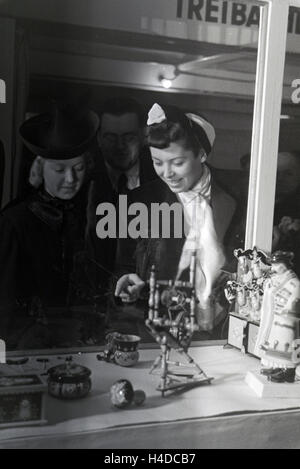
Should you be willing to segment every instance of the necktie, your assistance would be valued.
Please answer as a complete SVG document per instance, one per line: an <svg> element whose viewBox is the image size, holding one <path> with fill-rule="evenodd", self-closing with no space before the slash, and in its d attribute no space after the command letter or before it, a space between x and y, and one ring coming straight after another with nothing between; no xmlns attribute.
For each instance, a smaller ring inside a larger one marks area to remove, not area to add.
<svg viewBox="0 0 300 469"><path fill-rule="evenodd" d="M127 177L125 173L122 173L119 178L118 182L117 189L118 194L125 194L128 192L127 183L128 182Z"/></svg>

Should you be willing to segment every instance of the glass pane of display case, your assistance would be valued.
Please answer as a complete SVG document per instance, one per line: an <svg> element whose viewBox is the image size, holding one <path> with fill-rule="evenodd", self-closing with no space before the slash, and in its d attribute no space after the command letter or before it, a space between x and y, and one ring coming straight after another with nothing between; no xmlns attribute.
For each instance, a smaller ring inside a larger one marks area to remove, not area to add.
<svg viewBox="0 0 300 469"><path fill-rule="evenodd" d="M299 337L298 317L299 289L297 275L299 278L300 205L299 187L300 181L299 134L298 130L300 114L298 105L299 99L300 81L298 77L300 44L299 31L300 10L291 6L287 12L288 22L286 48L282 50L285 54L281 108L278 114L278 146L273 156L266 151L262 155L262 166L269 163L271 175L274 167L276 171L276 182L270 174L264 181L264 192L267 198L274 191L274 201L269 209L270 215L265 224L272 222L272 241L269 248L264 251L256 248L240 252L237 273L236 299L233 314L230 319L229 334L229 343L235 347L261 358L268 357L261 362L267 369L282 363L279 359L280 353L286 357L285 366L292 368L291 357L292 351L297 349L297 344L292 342ZM285 329L290 331L288 339L284 334ZM277 146L277 134L274 138ZM278 356L278 363L274 360Z"/></svg>
<svg viewBox="0 0 300 469"><path fill-rule="evenodd" d="M19 2L11 2L0 8L0 15L16 17L16 34L24 36L26 62L16 68L16 76L26 72L28 92L22 101L27 118L52 110L53 100L73 103L82 102L100 116L110 100L119 97L139 101L143 117L139 135L146 126L149 111L156 102L167 115L168 106L176 106L182 114L193 113L212 125L214 130L209 149L203 153L211 183L208 203L213 232L206 228L207 242L204 238L195 249L206 251L208 257L206 267L202 267L208 290L205 306L210 322L195 332L194 339L205 340L226 339L228 305L222 289L237 267L233 249L244 248L253 114L260 6L252 3L218 2L197 2L189 0L131 1L124 9L124 1L89 2L89 8L83 8L82 2L67 2L55 10L53 1L45 6L32 0L26 7ZM96 229L100 219L99 203L111 202L110 193L106 191L103 181L103 171L112 185L113 177L109 171L109 160L105 160L103 147L106 136L101 123L97 142L90 152L91 165L87 183L93 178L96 189L96 205L89 205L92 252L85 245L73 265L81 267L68 284L68 298L64 305L43 299L42 290L36 289L33 296L29 290L15 295L3 307L14 330L7 349L52 348L98 346L109 332L139 335L145 343L155 340L144 324L148 314L149 290L137 302L126 304L114 296L117 281L122 273L137 273L147 285L151 269L142 275L137 266L136 238L128 239L126 263L119 262L118 233L103 240ZM183 291L169 288L176 275L171 268L177 247L168 253L162 244L156 252L157 267L163 259L167 264L164 269L165 293L165 314L176 314L176 306L189 306L191 290ZM23 200L33 191L31 176L36 154L29 151L28 145L15 155L12 182L15 196ZM139 145L151 164L146 171L178 200L176 185L182 173L176 168L174 181L165 181L159 168L161 164L144 142ZM212 261L220 248L212 241L215 235L221 241L224 258L217 258L215 268ZM37 274L22 261L23 276L21 283ZM189 168L193 181L188 190L197 185L200 173L196 163L195 173ZM147 238L139 247L146 256L153 247ZM158 202L158 193L154 188L151 193L154 202ZM86 220L83 216L81 227L86 234ZM114 131L107 131L111 139L115 138ZM157 237L154 244L167 241ZM117 252L117 268L113 266ZM19 321L12 321L12 317L20 317ZM142 174L138 185L143 186Z"/></svg>
<svg viewBox="0 0 300 469"><path fill-rule="evenodd" d="M277 250L292 251L294 254L294 269L299 277L300 272L300 252L299 250L300 242L300 141L298 129L300 121L300 79L299 75L300 47L299 30L300 20L300 8L290 7L289 14L289 25L285 63L280 129L277 170L277 176L275 200L273 242L272 250Z"/></svg>

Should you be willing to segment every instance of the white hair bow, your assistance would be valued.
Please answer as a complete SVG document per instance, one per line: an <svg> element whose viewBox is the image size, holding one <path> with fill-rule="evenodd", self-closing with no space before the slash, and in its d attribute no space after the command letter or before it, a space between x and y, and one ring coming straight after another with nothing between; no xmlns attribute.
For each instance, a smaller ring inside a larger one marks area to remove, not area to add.
<svg viewBox="0 0 300 469"><path fill-rule="evenodd" d="M148 114L147 126L148 125L157 124L162 122L167 119L164 111L159 104L155 103L150 110Z"/></svg>
<svg viewBox="0 0 300 469"><path fill-rule="evenodd" d="M213 126L206 120L202 117L193 113L185 113L186 117L202 128L206 135L212 149L215 140L216 134ZM165 112L159 104L155 103L151 108L148 115L147 125L158 124L162 122L167 119Z"/></svg>

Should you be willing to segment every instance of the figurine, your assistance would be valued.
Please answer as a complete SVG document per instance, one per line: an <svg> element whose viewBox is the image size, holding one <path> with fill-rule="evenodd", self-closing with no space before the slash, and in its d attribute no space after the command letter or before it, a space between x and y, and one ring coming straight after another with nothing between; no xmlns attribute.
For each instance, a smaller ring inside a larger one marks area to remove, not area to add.
<svg viewBox="0 0 300 469"><path fill-rule="evenodd" d="M262 300L263 291L258 285L254 285L250 293L251 311L252 311L251 315L251 319L256 320L254 321L259 321L260 319L261 300Z"/></svg>
<svg viewBox="0 0 300 469"><path fill-rule="evenodd" d="M30 420L32 417L31 401L25 398L21 400L19 406L18 418L21 420Z"/></svg>
<svg viewBox="0 0 300 469"><path fill-rule="evenodd" d="M254 245L253 249L249 249L244 251L241 249L234 249L234 255L238 261L236 279L235 281L228 281L225 288L225 297L231 305L235 299L235 308L234 312L247 319L259 322L261 311L261 303L263 288L263 286L269 274L270 267L268 266L267 256L264 252L259 250Z"/></svg>
<svg viewBox="0 0 300 469"><path fill-rule="evenodd" d="M265 254L261 251L258 251L256 247L254 247L252 252L251 261L251 268L253 275L254 279L259 279L263 278L265 271L265 266L267 263L267 258Z"/></svg>
<svg viewBox="0 0 300 469"><path fill-rule="evenodd" d="M245 308L244 308L247 304L247 296L246 296L248 288L244 285L238 284L237 287L237 303L239 307L239 313L242 315L248 315L247 308L245 312Z"/></svg>
<svg viewBox="0 0 300 469"><path fill-rule="evenodd" d="M255 348L255 354L261 358L261 374L266 375L270 381L279 383L286 382L294 382L295 378L295 369L298 361L297 352L297 340L299 336L300 300L300 281L292 269L293 252L277 251L271 256L271 275L264 285L264 291L261 310L261 322Z"/></svg>
<svg viewBox="0 0 300 469"><path fill-rule="evenodd" d="M244 251L241 249L235 249L234 251L234 255L236 258L238 263L237 266L237 281L240 282L247 283L252 280L251 272L249 267L249 263L250 255L251 251L249 250Z"/></svg>

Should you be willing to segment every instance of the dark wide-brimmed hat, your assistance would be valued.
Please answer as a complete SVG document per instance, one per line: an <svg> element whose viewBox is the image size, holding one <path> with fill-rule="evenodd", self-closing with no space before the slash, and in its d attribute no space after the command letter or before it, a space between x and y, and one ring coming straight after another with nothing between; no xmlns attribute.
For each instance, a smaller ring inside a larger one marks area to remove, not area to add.
<svg viewBox="0 0 300 469"><path fill-rule="evenodd" d="M38 115L29 119L22 124L19 131L22 139L24 143L33 154L50 159L62 159L64 160L73 158L82 154L89 148L95 136L99 126L99 118L96 113L90 110L76 111L66 108L56 106L51 112Z"/></svg>

